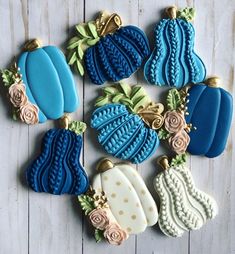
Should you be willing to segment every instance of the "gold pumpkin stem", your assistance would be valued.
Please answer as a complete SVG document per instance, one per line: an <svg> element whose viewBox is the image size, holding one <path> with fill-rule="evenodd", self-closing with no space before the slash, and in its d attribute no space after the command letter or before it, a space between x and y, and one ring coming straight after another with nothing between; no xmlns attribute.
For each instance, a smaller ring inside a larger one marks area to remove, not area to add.
<svg viewBox="0 0 235 254"><path fill-rule="evenodd" d="M175 6L170 6L172 7L168 7L165 11L167 15L170 19L176 19L177 17L177 7Z"/></svg>
<svg viewBox="0 0 235 254"><path fill-rule="evenodd" d="M168 157L164 155L164 156L159 157L157 161L157 163L161 166L163 170L167 170L170 166L169 165Z"/></svg>
<svg viewBox="0 0 235 254"><path fill-rule="evenodd" d="M114 166L113 162L109 159L107 158L105 158L100 161L99 162L96 168L98 171L103 172L107 171L108 170L113 168Z"/></svg>
<svg viewBox="0 0 235 254"><path fill-rule="evenodd" d="M41 47L41 43L40 40L36 39L33 39L25 43L24 47L23 48L24 51L32 51L36 49Z"/></svg>
<svg viewBox="0 0 235 254"><path fill-rule="evenodd" d="M216 88L221 86L221 79L218 77L214 76L209 78L205 81L205 84L209 86L209 87L213 87Z"/></svg>
<svg viewBox="0 0 235 254"><path fill-rule="evenodd" d="M66 129L68 129L69 125L69 124L71 120L70 116L67 114L64 115L64 116L59 119L60 123L60 127Z"/></svg>

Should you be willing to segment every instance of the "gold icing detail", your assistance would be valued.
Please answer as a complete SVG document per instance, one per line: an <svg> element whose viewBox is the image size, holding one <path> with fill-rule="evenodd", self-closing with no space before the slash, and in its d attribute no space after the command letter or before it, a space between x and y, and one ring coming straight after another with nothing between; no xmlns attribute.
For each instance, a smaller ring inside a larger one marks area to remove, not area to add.
<svg viewBox="0 0 235 254"><path fill-rule="evenodd" d="M118 29L119 29L122 24L122 22L120 17L118 14L114 13L110 15L108 12L104 11L102 13L101 11L95 22L98 34L101 36L103 36L114 32Z"/></svg>
<svg viewBox="0 0 235 254"><path fill-rule="evenodd" d="M119 215L123 215L124 213L121 209L119 212Z"/></svg>
<svg viewBox="0 0 235 254"><path fill-rule="evenodd" d="M121 184L120 180L119 182L118 180L116 183L117 186L120 186Z"/></svg>
<svg viewBox="0 0 235 254"><path fill-rule="evenodd" d="M101 172L104 172L114 167L114 165L110 159L106 158L105 158L101 160L100 160L98 164L97 165L96 169Z"/></svg>
<svg viewBox="0 0 235 254"><path fill-rule="evenodd" d="M115 192L114 194L113 192L111 195L112 198L115 198L116 196Z"/></svg>
<svg viewBox="0 0 235 254"><path fill-rule="evenodd" d="M123 202L124 201L126 203L128 203L128 198L124 198Z"/></svg>
<svg viewBox="0 0 235 254"><path fill-rule="evenodd" d="M149 207L149 211L152 212L153 211L153 207Z"/></svg>
<svg viewBox="0 0 235 254"><path fill-rule="evenodd" d="M41 47L41 43L40 40L36 39L33 39L25 43L24 47L23 48L24 51L32 51L36 49Z"/></svg>
<svg viewBox="0 0 235 254"><path fill-rule="evenodd" d="M166 11L167 16L171 19L176 19L177 17L177 7L176 6L173 6L166 8L165 13Z"/></svg>
<svg viewBox="0 0 235 254"><path fill-rule="evenodd" d="M109 208L109 206L107 202L108 201L104 191L102 191L98 193L97 190L93 189L90 185L90 187L86 193L86 195L87 195L93 198L95 207L98 208Z"/></svg>
<svg viewBox="0 0 235 254"><path fill-rule="evenodd" d="M142 195L145 195L146 194L145 190L142 189L141 192Z"/></svg>
<svg viewBox="0 0 235 254"><path fill-rule="evenodd" d="M108 177L106 176L104 176L104 180L107 181L108 179Z"/></svg>
<svg viewBox="0 0 235 254"><path fill-rule="evenodd" d="M162 156L158 158L157 163L165 170L169 168L170 167L169 164L168 157L166 156Z"/></svg>
<svg viewBox="0 0 235 254"><path fill-rule="evenodd" d="M131 217L134 221L136 219L136 215L132 215Z"/></svg>
<svg viewBox="0 0 235 254"><path fill-rule="evenodd" d="M213 87L216 88L221 86L221 79L218 77L214 76L209 78L205 81L205 84L209 86L209 87Z"/></svg>
<svg viewBox="0 0 235 254"><path fill-rule="evenodd" d="M132 230L129 226L127 229L128 232L131 232Z"/></svg>
<svg viewBox="0 0 235 254"><path fill-rule="evenodd" d="M68 129L69 123L71 120L70 116L68 114L64 114L64 116L63 116L59 119L59 123L61 128Z"/></svg>
<svg viewBox="0 0 235 254"><path fill-rule="evenodd" d="M136 207L140 207L140 204L138 203L136 203Z"/></svg>

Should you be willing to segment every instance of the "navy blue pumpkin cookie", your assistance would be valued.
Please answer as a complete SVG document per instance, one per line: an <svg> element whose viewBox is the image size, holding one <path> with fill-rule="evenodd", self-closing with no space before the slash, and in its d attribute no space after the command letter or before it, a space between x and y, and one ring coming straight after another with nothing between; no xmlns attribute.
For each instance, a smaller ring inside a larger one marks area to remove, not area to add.
<svg viewBox="0 0 235 254"><path fill-rule="evenodd" d="M122 26L122 22L120 16L116 14L110 15L102 11L96 21L91 21L84 24L78 24L76 27L76 36L70 39L68 45L68 64L73 66L81 75L84 75L84 66L92 83L100 85L108 81L116 82L121 80L130 76L139 69L144 59L148 56L150 52L148 40L144 32L137 27L133 26Z"/></svg>

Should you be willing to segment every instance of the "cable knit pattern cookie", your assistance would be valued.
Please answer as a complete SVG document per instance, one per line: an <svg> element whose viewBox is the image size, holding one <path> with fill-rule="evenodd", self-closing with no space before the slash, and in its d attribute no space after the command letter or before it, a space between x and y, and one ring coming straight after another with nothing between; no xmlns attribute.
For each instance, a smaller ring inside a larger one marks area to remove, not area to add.
<svg viewBox="0 0 235 254"><path fill-rule="evenodd" d="M186 121L191 123L195 129L190 132L190 142L188 148L189 152L194 155L204 155L211 158L220 155L225 149L228 137L232 119L233 105L233 99L230 93L221 88L220 89L221 83L220 79L216 77L213 77L206 80L205 83L201 83L193 86L189 89L188 101L189 101L187 105L189 114L186 117Z"/></svg>
<svg viewBox="0 0 235 254"><path fill-rule="evenodd" d="M3 80L9 91L10 100L14 108L14 118L17 118L27 124L43 123L48 119L59 119L66 112L70 113L76 110L79 102L74 80L70 69L62 52L56 46L50 46L42 47L38 40L34 39L25 44L24 51L19 57L17 64L8 70L3 70L2 73Z"/></svg>
<svg viewBox="0 0 235 254"><path fill-rule="evenodd" d="M93 112L91 120L91 127L97 129L99 133L98 136L98 141L108 153L118 158L125 160L129 160L133 163L137 164L142 162L152 155L156 150L159 144L159 139L156 130L160 128L163 123L163 116L161 115L164 109L163 105L159 103L157 104L152 103L142 86L135 86L131 87L123 82L113 87L108 87L104 88L104 96L99 97L96 103L97 109Z"/></svg>
<svg viewBox="0 0 235 254"><path fill-rule="evenodd" d="M176 7L171 7L166 10L169 19L162 19L155 29L155 49L146 63L144 69L145 78L149 83L161 86L167 85L168 86L173 86L180 88L189 83L197 83L204 80L206 73L205 67L201 59L196 54L194 51L194 29L190 21L194 18L194 8L186 8L177 12Z"/></svg>
<svg viewBox="0 0 235 254"><path fill-rule="evenodd" d="M69 124L69 129L50 129L45 135L42 144L42 149L41 153L27 170L26 172L27 182L32 189L37 192L45 192L57 195L64 194L71 194L78 195L87 191L89 185L88 178L79 160L82 147L82 140L81 131L85 129L85 124L80 122L73 122Z"/></svg>
<svg viewBox="0 0 235 254"><path fill-rule="evenodd" d="M131 234L137 234L145 231L146 227L156 224L158 219L158 213L156 205L143 180L136 170L129 165L121 163L119 164L114 164L108 159L103 159L98 166L99 173L94 178L92 188L96 194L92 196L95 204L99 206L100 203L99 198L102 193L105 197L107 206L106 215L108 214L109 219L107 221L111 220L111 223L116 223L121 230L125 232L125 236ZM93 215L94 209L87 211L84 203L85 195L78 198L79 199L91 222L95 228L101 230L100 235L106 238L105 235L110 223L108 223L104 226L101 220L94 220ZM99 224L93 222L95 221L99 221ZM97 207L95 211L97 212Z"/></svg>
<svg viewBox="0 0 235 254"><path fill-rule="evenodd" d="M115 82L127 78L139 69L144 59L149 55L150 51L147 37L144 32L137 27L133 26L129 26L121 27L122 23L120 16L116 14L109 15L107 12L101 12L95 22L91 21L84 24L80 24L76 26L76 36L70 39L68 46L68 63L71 65L82 75L84 74L83 59L84 61L85 68L92 82L99 85L109 81Z"/></svg>
<svg viewBox="0 0 235 254"><path fill-rule="evenodd" d="M182 163L185 161L179 156L176 157L169 166L167 156L162 156L159 160L159 164L163 167L164 171L158 174L154 181L154 187L160 199L160 207L158 224L162 232L167 236L178 237L182 236L185 231L200 229L207 220L212 219L217 215L218 210L217 205L214 199L208 195L196 188L190 171Z"/></svg>

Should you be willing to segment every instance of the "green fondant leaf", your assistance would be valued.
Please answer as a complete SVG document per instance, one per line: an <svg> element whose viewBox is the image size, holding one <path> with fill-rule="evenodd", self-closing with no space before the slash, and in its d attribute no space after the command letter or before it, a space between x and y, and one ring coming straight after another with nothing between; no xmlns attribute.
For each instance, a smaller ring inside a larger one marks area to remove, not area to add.
<svg viewBox="0 0 235 254"><path fill-rule="evenodd" d="M119 85L122 91L125 95L129 97L131 94L131 92L132 90L130 85L122 82L120 82Z"/></svg>
<svg viewBox="0 0 235 254"><path fill-rule="evenodd" d="M86 127L86 123L79 121L73 121L69 123L68 129L74 132L78 135L83 134L81 133L85 132L87 125Z"/></svg>
<svg viewBox="0 0 235 254"><path fill-rule="evenodd" d="M166 130L164 128L160 128L162 129L159 129L158 134L159 139L161 140L165 140L169 138L170 137L170 133Z"/></svg>
<svg viewBox="0 0 235 254"><path fill-rule="evenodd" d="M79 35L83 38L91 38L87 32L85 28L86 24L79 24L75 26L76 29Z"/></svg>
<svg viewBox="0 0 235 254"><path fill-rule="evenodd" d="M80 42L77 48L77 53L81 61L83 59L84 53L82 49L82 46Z"/></svg>
<svg viewBox="0 0 235 254"><path fill-rule="evenodd" d="M87 45L92 46L96 44L100 39L101 38L97 38L93 39L88 39L87 41Z"/></svg>
<svg viewBox="0 0 235 254"><path fill-rule="evenodd" d="M1 74L4 85L7 87L11 86L15 81L14 74L14 72L8 69L4 69L6 70L1 70Z"/></svg>
<svg viewBox="0 0 235 254"><path fill-rule="evenodd" d="M117 93L118 93L118 89L114 87L105 87L103 90L106 95L113 95Z"/></svg>
<svg viewBox="0 0 235 254"><path fill-rule="evenodd" d="M100 107L106 105L106 104L110 103L110 100L108 96L103 96L105 97L101 96L97 98L95 105L96 107Z"/></svg>
<svg viewBox="0 0 235 254"><path fill-rule="evenodd" d="M179 91L176 89L173 89L169 90L167 97L167 106L169 110L176 110L180 107L182 103Z"/></svg>
<svg viewBox="0 0 235 254"><path fill-rule="evenodd" d="M95 26L94 22L91 21L87 23L89 30L91 34L94 39L98 37L99 37L96 29L96 24Z"/></svg>
<svg viewBox="0 0 235 254"><path fill-rule="evenodd" d="M14 110L13 109L12 115L12 119L15 121L19 120L18 119L18 115L16 111Z"/></svg>
<svg viewBox="0 0 235 254"><path fill-rule="evenodd" d="M143 95L141 96L134 100L136 101L133 102L133 106L134 112L137 112L140 107L143 106L147 106L151 101L149 97L145 95Z"/></svg>
<svg viewBox="0 0 235 254"><path fill-rule="evenodd" d="M92 198L89 196L84 194L79 196L78 195L78 200L80 204L83 211L84 211L85 215L87 215L93 210L96 208L94 204L94 202L93 198Z"/></svg>
<svg viewBox="0 0 235 254"><path fill-rule="evenodd" d="M69 65L73 65L76 60L76 52L72 52L74 53L69 57L71 58L68 58L68 63Z"/></svg>
<svg viewBox="0 0 235 254"><path fill-rule="evenodd" d="M68 46L67 49L70 50L74 49L79 45L79 41L77 41L73 43Z"/></svg>
<svg viewBox="0 0 235 254"><path fill-rule="evenodd" d="M187 157L185 153L184 154L176 155L175 158L172 159L171 162L170 166L178 166L182 165L186 163L186 157Z"/></svg>
<svg viewBox="0 0 235 254"><path fill-rule="evenodd" d="M76 60L75 64L77 65L75 65L76 69L81 76L85 75L84 74L84 68L79 60Z"/></svg>
<svg viewBox="0 0 235 254"><path fill-rule="evenodd" d="M177 11L177 18L185 19L185 20L189 22L189 21L193 21L195 17L195 10L196 9L187 7L182 9L181 9Z"/></svg>
<svg viewBox="0 0 235 254"><path fill-rule="evenodd" d="M133 104L132 100L131 100L127 98L123 98L119 100L121 101L120 102L125 105L127 106L131 106L132 108Z"/></svg>
<svg viewBox="0 0 235 254"><path fill-rule="evenodd" d="M112 99L112 102L115 103L119 103L120 102L120 98L121 100L125 95L121 93L116 94Z"/></svg>
<svg viewBox="0 0 235 254"><path fill-rule="evenodd" d="M104 239L103 231L98 229L95 229L95 233L94 234L96 242L98 243L102 240Z"/></svg>

